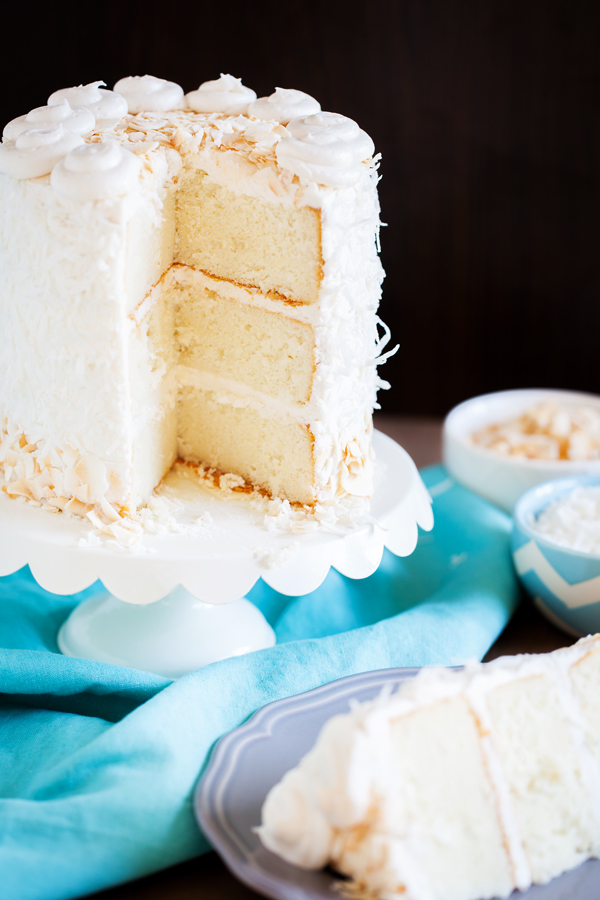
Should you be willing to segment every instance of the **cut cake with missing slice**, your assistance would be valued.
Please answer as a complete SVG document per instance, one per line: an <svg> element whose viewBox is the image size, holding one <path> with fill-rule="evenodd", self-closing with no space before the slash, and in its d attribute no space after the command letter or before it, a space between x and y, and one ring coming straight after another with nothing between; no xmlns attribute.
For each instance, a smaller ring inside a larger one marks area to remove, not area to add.
<svg viewBox="0 0 600 900"><path fill-rule="evenodd" d="M383 347L376 314L383 274L378 257L379 205L373 143L350 119L320 111L319 103L301 92L280 90L261 100L228 75L184 97L179 86L146 76L119 81L116 93L88 85L53 93L48 105L8 124L0 151L0 262L4 278L0 293L0 465L5 493L43 506L86 514L114 531L131 520L178 458L232 484L303 507L318 521L354 520L372 491L371 418L380 381L375 370ZM111 106L113 117L98 117L103 104Z"/></svg>

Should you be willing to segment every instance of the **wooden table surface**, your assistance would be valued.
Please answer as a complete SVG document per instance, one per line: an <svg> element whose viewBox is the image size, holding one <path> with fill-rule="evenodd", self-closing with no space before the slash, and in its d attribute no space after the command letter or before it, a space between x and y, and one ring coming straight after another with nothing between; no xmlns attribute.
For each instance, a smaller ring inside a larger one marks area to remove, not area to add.
<svg viewBox="0 0 600 900"><path fill-rule="evenodd" d="M106 900L250 900L260 898L257 894L243 885L232 876L216 854L212 852L201 857L144 878L93 895ZM541 616L525 596L510 623L490 649L484 659L488 661L498 656L523 652L547 652L572 643L572 638L557 629ZM404 447L419 467L438 463L441 458L441 420L378 415L376 419L376 427L388 434Z"/></svg>

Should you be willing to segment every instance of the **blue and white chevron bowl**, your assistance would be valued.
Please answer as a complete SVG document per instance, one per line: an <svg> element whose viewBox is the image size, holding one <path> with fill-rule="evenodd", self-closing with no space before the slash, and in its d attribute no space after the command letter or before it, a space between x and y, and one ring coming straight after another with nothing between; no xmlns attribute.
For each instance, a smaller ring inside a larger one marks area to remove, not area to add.
<svg viewBox="0 0 600 900"><path fill-rule="evenodd" d="M521 582L542 613L559 628L576 637L600 631L600 555L572 550L552 542L535 531L533 525L538 514L551 503L580 486L600 485L600 475L580 475L552 481L536 486L525 493L516 504L513 515L512 551L515 567Z"/></svg>

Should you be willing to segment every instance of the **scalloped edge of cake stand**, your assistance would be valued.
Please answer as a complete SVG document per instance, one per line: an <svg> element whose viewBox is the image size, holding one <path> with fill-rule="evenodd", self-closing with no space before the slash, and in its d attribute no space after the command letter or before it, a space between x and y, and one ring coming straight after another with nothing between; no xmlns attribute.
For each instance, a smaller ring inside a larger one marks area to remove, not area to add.
<svg viewBox="0 0 600 900"><path fill-rule="evenodd" d="M64 595L79 592L99 580L114 597L131 604L143 605L160 601L181 585L195 598L210 604L230 603L245 596L260 577L277 592L296 597L318 589L332 567L347 577L361 579L373 574L379 565L385 547L398 556L408 556L416 547L419 526L428 532L433 526L431 499L409 454L389 437L375 430L373 440L375 459L375 488L371 506L373 522L342 535L321 530L303 535L265 529L263 514L243 500L227 502L187 481L185 490L196 492L184 497L182 521L196 521L205 510L215 524L194 536L171 533L156 535L145 534L134 550L125 550L107 541L98 546L87 544L90 527L75 516L55 515L0 494L0 575L9 575L28 564L37 582L48 591Z"/></svg>

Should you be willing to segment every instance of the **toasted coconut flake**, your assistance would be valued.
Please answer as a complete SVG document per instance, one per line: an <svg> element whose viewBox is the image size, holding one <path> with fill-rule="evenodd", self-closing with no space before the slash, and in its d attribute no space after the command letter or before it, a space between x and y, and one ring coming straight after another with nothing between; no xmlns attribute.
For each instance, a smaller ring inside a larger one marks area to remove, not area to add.
<svg viewBox="0 0 600 900"><path fill-rule="evenodd" d="M108 502L105 497L101 497L99 503L103 513L107 519L111 522L119 521L120 517L118 513Z"/></svg>
<svg viewBox="0 0 600 900"><path fill-rule="evenodd" d="M64 510L75 513L75 514L83 517L88 514L88 506L84 503L77 499L78 498L73 497L65 504Z"/></svg>

